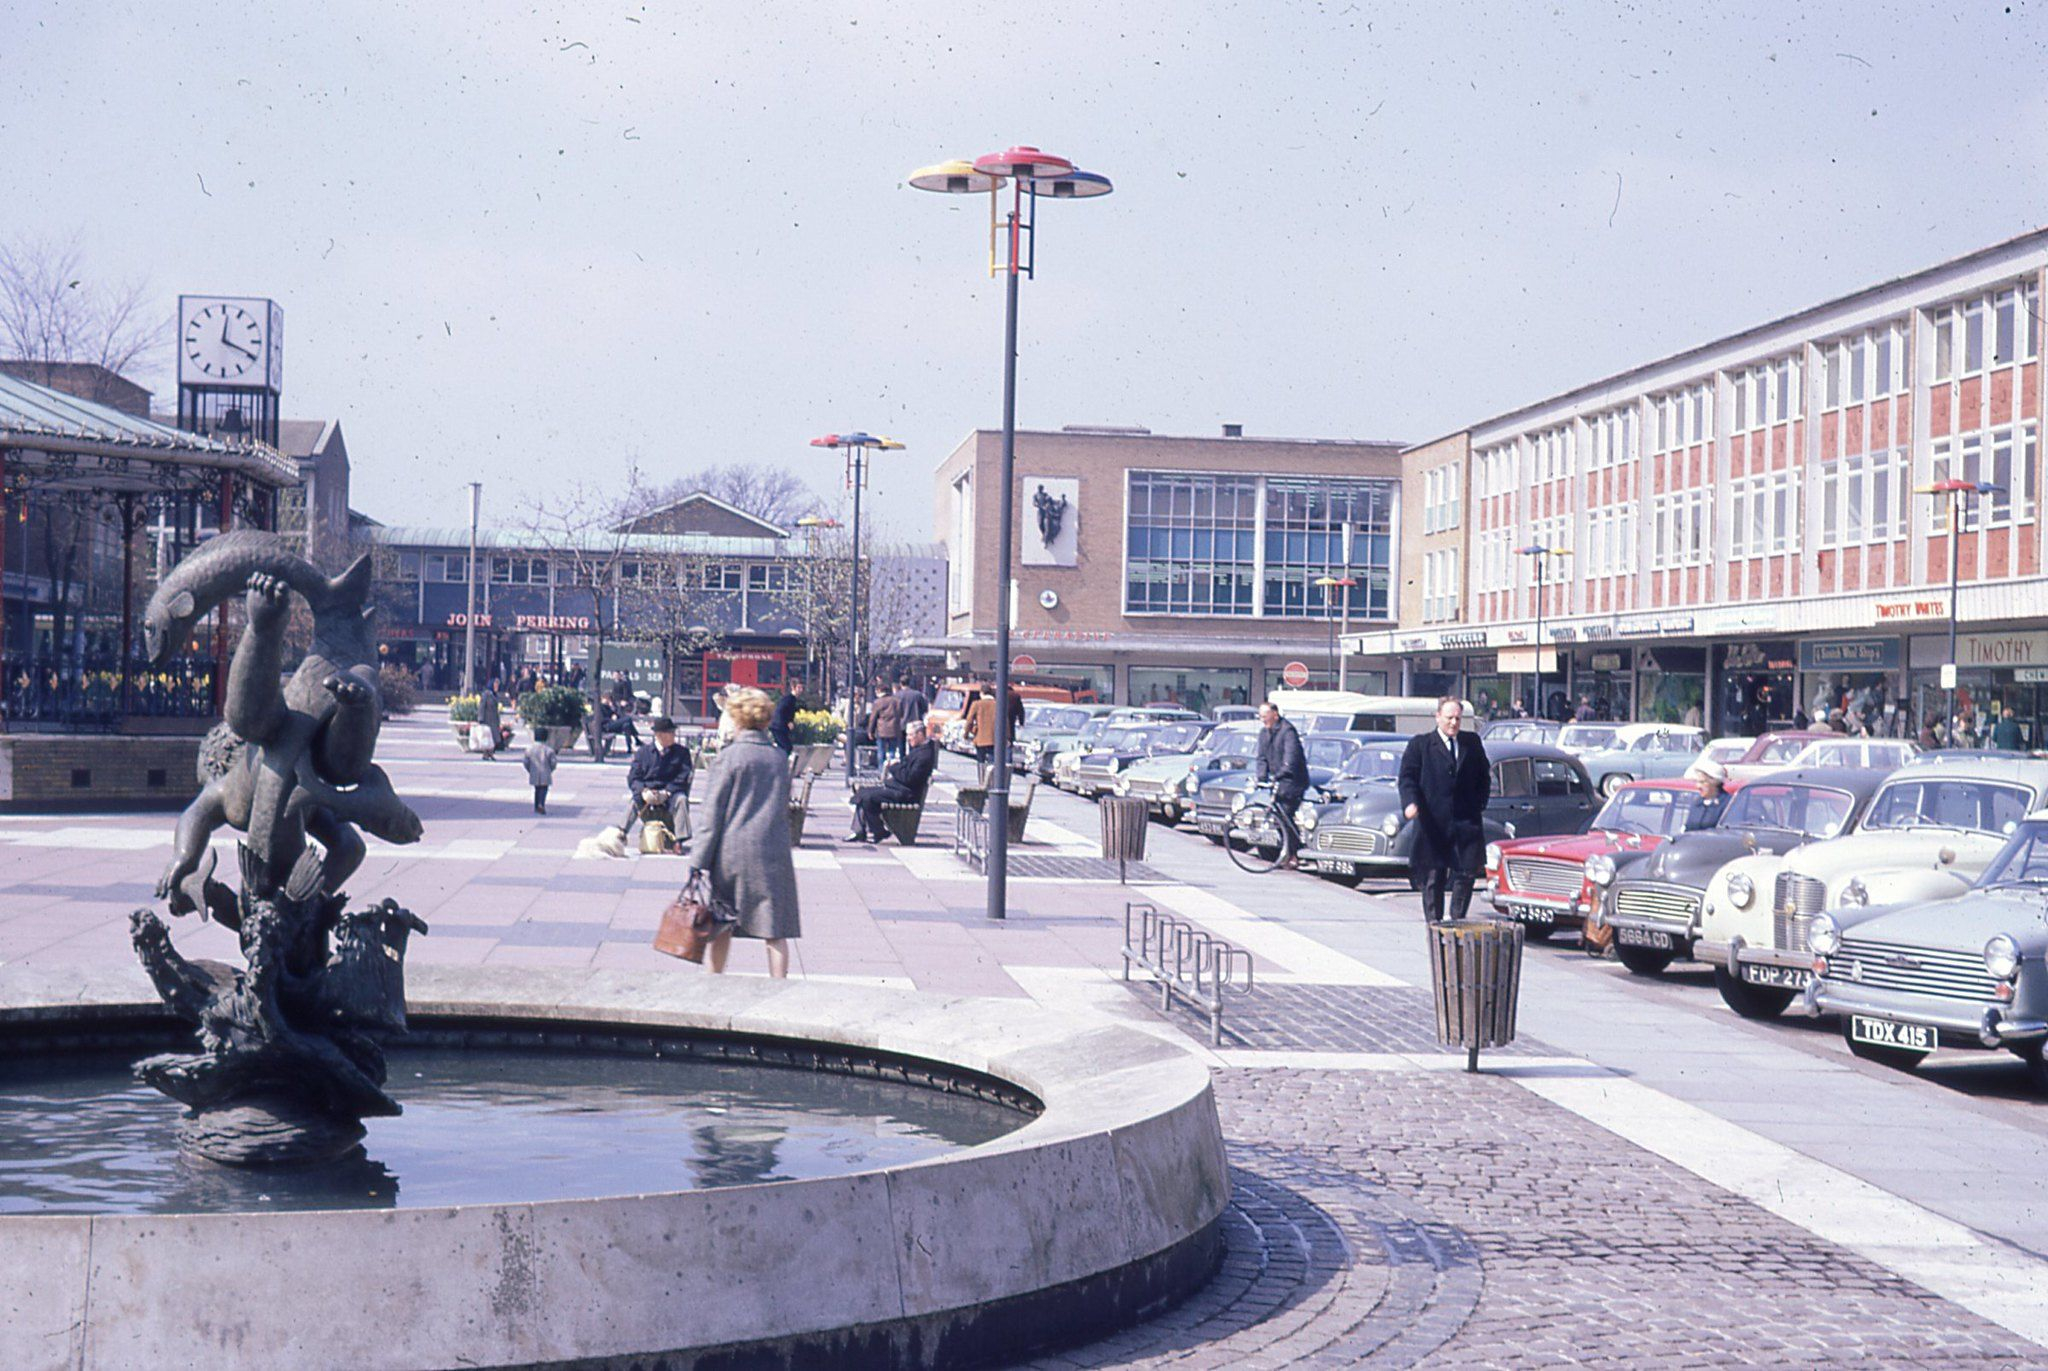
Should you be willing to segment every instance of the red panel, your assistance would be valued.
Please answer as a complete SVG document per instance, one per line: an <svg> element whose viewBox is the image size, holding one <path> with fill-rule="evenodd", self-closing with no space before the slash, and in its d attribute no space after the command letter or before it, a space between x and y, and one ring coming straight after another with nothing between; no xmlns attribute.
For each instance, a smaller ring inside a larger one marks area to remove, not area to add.
<svg viewBox="0 0 2048 1371"><path fill-rule="evenodd" d="M2013 405L2013 390L2014 374L2011 369L2003 369L1993 374L1990 380L1990 412L1986 424L1995 426L2011 422L2014 416Z"/></svg>
<svg viewBox="0 0 2048 1371"><path fill-rule="evenodd" d="M1931 579L1946 584L1949 564L1949 550L1947 536L1933 535L1927 541L1927 553Z"/></svg>
<svg viewBox="0 0 2048 1371"><path fill-rule="evenodd" d="M2013 530L1999 529L1988 532L1988 543L1984 553L1989 578L1996 580L2008 578L2011 574Z"/></svg>
<svg viewBox="0 0 2048 1371"><path fill-rule="evenodd" d="M2029 364L2021 368L2020 403L2020 414L2027 418L2037 417L2039 410L2040 378L2038 364Z"/></svg>
<svg viewBox="0 0 2048 1371"><path fill-rule="evenodd" d="M1981 412L1982 399L1984 392L1983 377L1968 378L1960 384L1954 423L1958 432L1965 432L1979 426L1978 416Z"/></svg>
<svg viewBox="0 0 2048 1371"><path fill-rule="evenodd" d="M1952 431L1952 401L1951 388L1944 384L1937 384L1930 393L1929 430L1931 437L1947 436Z"/></svg>
<svg viewBox="0 0 2048 1371"><path fill-rule="evenodd" d="M1786 571L1784 558L1775 558L1771 560L1769 580L1771 597L1778 599L1786 594Z"/></svg>
<svg viewBox="0 0 2048 1371"><path fill-rule="evenodd" d="M2018 575L2023 577L2037 575L2039 568L2038 541L2034 529L2029 528L2022 531L2018 539Z"/></svg>
<svg viewBox="0 0 2048 1371"><path fill-rule="evenodd" d="M1844 432L1843 445L1841 450L1843 455L1857 455L1866 451L1865 438L1865 415L1861 409L1852 409L1844 412Z"/></svg>

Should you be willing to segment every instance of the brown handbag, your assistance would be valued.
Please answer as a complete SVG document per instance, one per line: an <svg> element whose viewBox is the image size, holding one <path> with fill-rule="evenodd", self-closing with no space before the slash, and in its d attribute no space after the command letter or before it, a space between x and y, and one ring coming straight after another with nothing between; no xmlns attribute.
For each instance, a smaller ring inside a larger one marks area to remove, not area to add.
<svg viewBox="0 0 2048 1371"><path fill-rule="evenodd" d="M652 944L655 950L694 963L703 962L707 945L721 930L721 923L712 910L708 881L701 870L693 873L677 896L665 908Z"/></svg>

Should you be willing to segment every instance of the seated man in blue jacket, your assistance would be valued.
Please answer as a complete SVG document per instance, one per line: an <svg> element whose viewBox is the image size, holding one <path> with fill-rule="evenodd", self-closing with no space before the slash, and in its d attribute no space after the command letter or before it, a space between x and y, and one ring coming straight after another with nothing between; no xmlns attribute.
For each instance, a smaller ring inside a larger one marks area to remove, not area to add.
<svg viewBox="0 0 2048 1371"><path fill-rule="evenodd" d="M919 721L909 725L905 735L906 748L903 756L890 765L881 785L860 788L852 797L856 815L855 829L843 841L858 843L876 842L888 835L880 814L884 804L919 804L923 802L937 762L937 744L930 740L925 723Z"/></svg>
<svg viewBox="0 0 2048 1371"><path fill-rule="evenodd" d="M677 742L675 722L663 715L651 720L652 741L638 748L628 772L629 807L620 827L622 837L630 833L635 820L660 819L679 839L688 833L687 804L695 767L688 750Z"/></svg>

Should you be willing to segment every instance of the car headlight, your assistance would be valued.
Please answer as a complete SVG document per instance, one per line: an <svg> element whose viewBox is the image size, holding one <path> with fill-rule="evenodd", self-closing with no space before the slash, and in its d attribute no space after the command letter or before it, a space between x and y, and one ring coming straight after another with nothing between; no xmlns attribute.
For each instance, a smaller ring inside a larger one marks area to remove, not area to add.
<svg viewBox="0 0 2048 1371"><path fill-rule="evenodd" d="M1810 950L1823 957L1830 956L1839 949L1841 939L1839 923L1831 916L1824 914L1816 917L1808 933L1808 942Z"/></svg>
<svg viewBox="0 0 2048 1371"><path fill-rule="evenodd" d="M1382 820L1380 827L1383 834L1391 838L1398 834L1401 822L1398 812L1389 812Z"/></svg>
<svg viewBox="0 0 2048 1371"><path fill-rule="evenodd" d="M1614 880L1616 873L1616 865L1611 856L1604 854L1595 854L1585 862L1585 874L1593 883L1604 887Z"/></svg>
<svg viewBox="0 0 2048 1371"><path fill-rule="evenodd" d="M1313 806L1305 803L1297 808L1295 815L1295 821L1298 828L1304 831L1312 831L1317 825L1317 813Z"/></svg>
<svg viewBox="0 0 2048 1371"><path fill-rule="evenodd" d="M2021 958L2017 943L2009 935L1999 934L1990 939L1984 947L1983 956L1986 969L1995 980L2009 980L2016 976Z"/></svg>
<svg viewBox="0 0 2048 1371"><path fill-rule="evenodd" d="M1230 803L1230 812L1236 813L1244 808L1249 801L1249 796L1245 793L1240 791L1233 794Z"/></svg>
<svg viewBox="0 0 2048 1371"><path fill-rule="evenodd" d="M1494 872L1500 869L1502 854L1500 847L1497 843L1488 843L1485 848L1484 861L1485 869L1489 872Z"/></svg>
<svg viewBox="0 0 2048 1371"><path fill-rule="evenodd" d="M1745 873L1738 872L1731 875L1727 884L1728 894L1737 909L1748 909L1755 898L1755 888L1752 879Z"/></svg>
<svg viewBox="0 0 2048 1371"><path fill-rule="evenodd" d="M1844 906L1863 907L1869 904L1869 893L1863 881L1859 878L1851 878L1843 889L1841 899Z"/></svg>
<svg viewBox="0 0 2048 1371"><path fill-rule="evenodd" d="M1188 795L1195 795L1199 789L1195 773L1191 771L1181 779L1178 786L1179 790Z"/></svg>
<svg viewBox="0 0 2048 1371"><path fill-rule="evenodd" d="M1127 796L1130 788L1128 779L1119 779L1114 787L1114 792L1118 797Z"/></svg>

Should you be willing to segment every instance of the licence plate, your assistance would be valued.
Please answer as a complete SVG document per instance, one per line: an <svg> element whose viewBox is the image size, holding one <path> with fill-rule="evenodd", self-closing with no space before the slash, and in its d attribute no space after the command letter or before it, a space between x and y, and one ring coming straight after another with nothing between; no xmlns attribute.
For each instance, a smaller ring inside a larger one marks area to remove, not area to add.
<svg viewBox="0 0 2048 1371"><path fill-rule="evenodd" d="M1932 1051L1936 1046L1936 1032L1931 1026L1906 1024L1862 1016L1850 1016L1850 1035L1856 1041L1871 1045L1918 1051Z"/></svg>
<svg viewBox="0 0 2048 1371"><path fill-rule="evenodd" d="M1674 950L1673 936L1667 932L1634 928L1626 926L1616 926L1616 940L1623 945L1649 948L1657 950Z"/></svg>
<svg viewBox="0 0 2048 1371"><path fill-rule="evenodd" d="M1517 921L1549 925L1557 922L1558 912L1547 907L1510 902L1507 907L1508 914Z"/></svg>
<svg viewBox="0 0 2048 1371"><path fill-rule="evenodd" d="M1353 861L1325 858L1319 858L1317 861L1318 869L1339 874L1352 874L1356 869L1356 865Z"/></svg>
<svg viewBox="0 0 2048 1371"><path fill-rule="evenodd" d="M1803 989L1811 982L1812 974L1810 970L1755 963L1743 963L1739 965L1740 979L1747 983L1774 988Z"/></svg>

